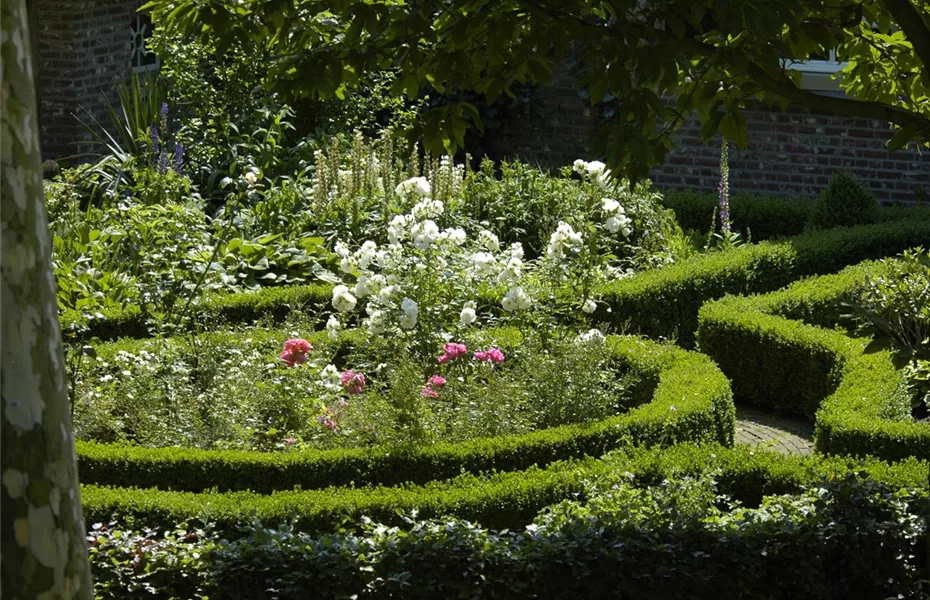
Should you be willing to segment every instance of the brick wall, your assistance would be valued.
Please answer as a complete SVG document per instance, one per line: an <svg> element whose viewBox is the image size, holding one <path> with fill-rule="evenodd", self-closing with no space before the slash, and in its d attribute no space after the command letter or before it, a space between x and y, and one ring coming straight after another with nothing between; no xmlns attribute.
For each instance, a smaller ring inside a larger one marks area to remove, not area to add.
<svg viewBox="0 0 930 600"><path fill-rule="evenodd" d="M104 93L115 103L116 99L114 82L125 79L129 72L129 48L130 32L136 9L143 3L138 0L37 0L35 4L38 26L37 32L39 119L43 158L55 159L91 151L93 147L90 134L83 129L72 114L86 115L79 107L84 106L105 125L109 125L105 110Z"/></svg>
<svg viewBox="0 0 930 600"><path fill-rule="evenodd" d="M744 150L730 145L730 186L732 194L747 193L808 197L818 196L835 169L849 170L869 185L881 202L930 201L930 150L924 149L922 153L913 145L893 153L884 148L891 130L881 122L816 113L800 108L783 112L760 107L746 112L749 145ZM510 119L501 138L502 154L553 168L570 165L575 158L590 158L589 145L592 133L598 125L591 109L577 93L570 75L563 73L556 76L553 87L536 90L536 115ZM697 138L701 127L695 117L683 125L676 138L677 149L670 152L665 165L653 170L652 179L660 189L689 188L715 192L719 181L719 139L706 146Z"/></svg>

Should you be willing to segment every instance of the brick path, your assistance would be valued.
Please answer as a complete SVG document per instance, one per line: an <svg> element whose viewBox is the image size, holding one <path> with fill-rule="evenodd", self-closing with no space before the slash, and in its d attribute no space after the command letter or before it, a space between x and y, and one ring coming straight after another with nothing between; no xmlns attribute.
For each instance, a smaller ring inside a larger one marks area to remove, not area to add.
<svg viewBox="0 0 930 600"><path fill-rule="evenodd" d="M777 415L752 406L737 404L737 418L735 440L737 444L751 445L773 450L785 454L809 454L813 452L813 425L805 420Z"/></svg>

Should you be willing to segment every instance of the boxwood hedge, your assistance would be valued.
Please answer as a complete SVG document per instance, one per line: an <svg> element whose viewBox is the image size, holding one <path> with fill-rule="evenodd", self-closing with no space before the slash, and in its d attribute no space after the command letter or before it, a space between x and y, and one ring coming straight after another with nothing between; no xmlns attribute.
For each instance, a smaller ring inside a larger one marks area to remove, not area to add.
<svg viewBox="0 0 930 600"><path fill-rule="evenodd" d="M679 441L711 441L733 444L735 413L728 381L708 357L669 345L631 337L607 336L607 349L619 367L629 369L643 383L637 393L645 402L627 412L596 423L562 426L525 434L417 447L384 447L279 453L139 447L81 442L77 446L80 481L87 483L196 491L203 489L269 491L295 487L310 489L358 482L388 485L450 478L462 472L503 471L548 464L569 457L598 456L628 440L649 444L669 444ZM114 343L116 349L140 341Z"/></svg>
<svg viewBox="0 0 930 600"><path fill-rule="evenodd" d="M170 526L192 519L215 523L221 529L234 535L237 526L257 518L268 526L294 519L295 526L306 531L331 531L347 523L357 523L364 517L390 524L402 524L405 516L415 513L422 518L454 514L496 528L520 527L530 522L540 509L565 498L583 498L586 482L607 474L628 472L641 485L658 485L670 477L689 477L712 471L720 491L748 506L757 506L765 495L790 493L822 479L840 477L852 469L894 486L925 486L928 474L928 463L911 458L892 464L871 458L851 466L847 458L815 455L791 457L745 447L729 448L716 444L699 445L687 443L665 448L624 446L601 459L587 459L553 462L544 468L532 467L525 470L483 475L464 474L446 481L415 485L363 487L340 486L317 490L276 491L271 493L206 491L201 493L84 485L81 491L85 517L89 522L131 518L150 526Z"/></svg>
<svg viewBox="0 0 930 600"><path fill-rule="evenodd" d="M700 309L698 339L701 350L713 358L732 381L735 396L739 399L764 405L781 411L815 417L815 445L820 452L856 455L872 454L893 460L909 456L930 457L930 426L912 421L902 374L895 369L887 352L864 354L867 340L850 337L846 331L825 328L834 326L841 311L840 302L851 298L868 274L877 274L884 267L879 263L867 263L848 268L839 273L798 282L781 291L754 297L729 297L707 304Z"/></svg>

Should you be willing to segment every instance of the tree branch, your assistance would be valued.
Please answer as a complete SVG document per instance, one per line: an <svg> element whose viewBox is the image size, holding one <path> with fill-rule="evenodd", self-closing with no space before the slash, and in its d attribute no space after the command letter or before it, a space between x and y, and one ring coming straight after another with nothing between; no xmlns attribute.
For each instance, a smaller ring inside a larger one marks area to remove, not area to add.
<svg viewBox="0 0 930 600"><path fill-rule="evenodd" d="M923 74L927 77L926 69L930 68L930 27L921 15L909 0L881 0L911 44L917 56L924 65Z"/></svg>

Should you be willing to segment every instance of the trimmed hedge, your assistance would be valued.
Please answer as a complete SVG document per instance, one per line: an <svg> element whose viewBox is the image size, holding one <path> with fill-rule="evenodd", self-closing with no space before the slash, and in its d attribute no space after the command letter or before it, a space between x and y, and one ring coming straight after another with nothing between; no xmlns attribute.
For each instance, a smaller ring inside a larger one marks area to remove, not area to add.
<svg viewBox="0 0 930 600"><path fill-rule="evenodd" d="M749 229L753 241L758 241L800 235L805 232L816 203L814 199L808 198L797 199L793 198L740 194L730 198L730 214L736 230L743 232ZM718 194L684 190L667 192L662 199L662 205L673 210L682 229L705 233L710 229L713 214L719 203ZM879 208L878 219L882 222L904 219L913 220L930 219L930 206L890 206Z"/></svg>
<svg viewBox="0 0 930 600"><path fill-rule="evenodd" d="M692 347L698 323L698 311L705 302L730 294L750 294L776 290L804 276L831 273L864 260L890 256L917 245L930 245L930 221L918 220L913 222L901 221L849 228L841 228L802 235L780 243L764 242L757 245L745 245L727 251L704 254L688 261L649 271L610 284L597 291L609 308L601 307L595 315L599 319L613 323L622 331L641 334L653 338L676 338L684 347Z"/></svg>
<svg viewBox="0 0 930 600"><path fill-rule="evenodd" d="M902 374L896 370L887 352L864 355L867 340L851 338L845 332L824 328L835 325L840 310L839 303L852 297L868 275L878 274L884 266L877 263L867 263L849 268L837 274L798 282L781 291L756 297L729 297L707 304L700 310L698 340L701 350L713 358L731 380L737 398L783 411L815 418L815 442L817 450L827 453L858 455L873 454L892 461L912 455L930 459L930 426L912 421Z"/></svg>
<svg viewBox="0 0 930 600"><path fill-rule="evenodd" d="M749 506L757 506L764 495L791 493L822 478L840 477L853 469L895 486L925 486L928 475L928 462L909 459L893 464L871 459L852 467L846 458L823 456L792 457L741 447L731 449L718 445L681 444L667 448L623 448L602 459L557 462L545 467L481 476L466 474L448 481L416 485L368 488L338 487L306 491L278 491L267 495L250 492L198 493L82 485L82 504L87 522L108 522L112 517L137 519L148 527L159 526L169 527L193 518L216 524L222 530L233 533L236 526L257 519L268 525L295 519L295 526L306 531L331 531L346 522L357 523L363 517L390 524L402 524L404 515L416 511L420 519L451 514L497 528L519 527L530 522L541 508L567 498L583 498L586 482L608 473L628 472L643 485L658 485L671 476L685 477L713 471L720 491Z"/></svg>
<svg viewBox="0 0 930 600"><path fill-rule="evenodd" d="M385 485L446 479L464 472L519 470L572 457L599 456L630 439L643 444L669 444L678 441L714 441L729 445L733 442L735 411L728 381L707 356L639 338L608 336L607 348L618 365L635 373L648 389L637 390L651 400L625 413L595 423L555 427L526 434L418 447L386 447L277 453L139 447L81 442L77 444L80 482L194 491L205 489L271 491L286 487L318 488L362 482ZM120 342L113 347L122 347L140 342Z"/></svg>

